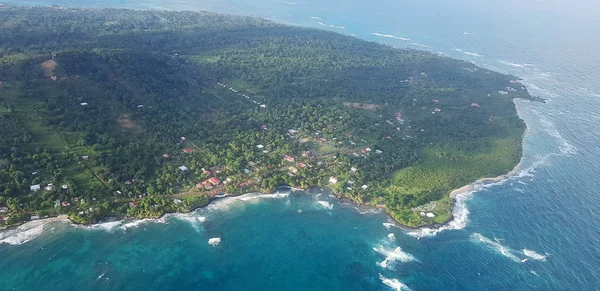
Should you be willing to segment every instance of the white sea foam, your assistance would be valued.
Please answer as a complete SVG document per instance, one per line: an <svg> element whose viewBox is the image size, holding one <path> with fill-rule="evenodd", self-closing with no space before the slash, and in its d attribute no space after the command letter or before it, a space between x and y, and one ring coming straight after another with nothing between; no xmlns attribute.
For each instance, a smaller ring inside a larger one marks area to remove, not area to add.
<svg viewBox="0 0 600 291"><path fill-rule="evenodd" d="M322 26L333 28L341 29L345 29L345 27L344 26L340 26L332 24L327 24L321 21L317 21L317 25L318 24Z"/></svg>
<svg viewBox="0 0 600 291"><path fill-rule="evenodd" d="M390 230L392 226L393 227L397 227L399 228L395 223L385 222L383 223L382 223L385 228L386 226L386 229Z"/></svg>
<svg viewBox="0 0 600 291"><path fill-rule="evenodd" d="M429 46L424 44L416 43L412 42L414 43L411 43L412 45L422 47L429 47Z"/></svg>
<svg viewBox="0 0 600 291"><path fill-rule="evenodd" d="M393 233L389 233L387 236L389 240L394 241L396 240L395 234Z"/></svg>
<svg viewBox="0 0 600 291"><path fill-rule="evenodd" d="M136 220L127 222L123 221L118 227L119 229L124 230L133 229L149 223L165 223L165 219L139 219L141 220Z"/></svg>
<svg viewBox="0 0 600 291"><path fill-rule="evenodd" d="M381 213L381 210L374 208L369 207L369 208L354 207L361 215L370 214L377 214Z"/></svg>
<svg viewBox="0 0 600 291"><path fill-rule="evenodd" d="M397 279L395 278L388 278L384 276L381 274L379 274L379 278L383 284L387 285L389 287L394 290L399 291L410 291L411 289L406 285Z"/></svg>
<svg viewBox="0 0 600 291"><path fill-rule="evenodd" d="M0 231L0 245L3 244L18 245L26 243L42 235L48 229L48 225L52 223L69 222L63 218L49 218L51 219L46 219L31 221L19 226L16 228L3 231Z"/></svg>
<svg viewBox="0 0 600 291"><path fill-rule="evenodd" d="M509 66L520 68L524 68L526 67L525 64L520 64L508 61L500 60L498 60L498 62L503 64Z"/></svg>
<svg viewBox="0 0 600 291"><path fill-rule="evenodd" d="M478 233L474 233L470 236L473 241L483 243L491 249L496 251L506 257L516 262L521 262L520 258L513 254L515 251L501 244L499 239L495 238L492 240Z"/></svg>
<svg viewBox="0 0 600 291"><path fill-rule="evenodd" d="M394 35L378 33L376 32L371 34L381 37L390 38L399 40L408 41L410 40L410 38L394 36Z"/></svg>
<svg viewBox="0 0 600 291"><path fill-rule="evenodd" d="M380 244L373 248L374 251L384 256L384 260L381 262L377 262L377 265L383 268L393 270L395 262L405 262L416 261L416 258L410 254L403 251L401 247L394 248L386 246Z"/></svg>
<svg viewBox="0 0 600 291"><path fill-rule="evenodd" d="M211 238L208 240L208 244L214 247L215 246L219 245L221 242L221 238L217 237L215 238Z"/></svg>
<svg viewBox="0 0 600 291"><path fill-rule="evenodd" d="M314 17L310 17L310 19L317 20L322 20L322 18L320 17L312 16Z"/></svg>
<svg viewBox="0 0 600 291"><path fill-rule="evenodd" d="M476 188L476 190L470 191L456 195L455 198L455 202L452 210L453 218L452 220L443 226L438 228L427 228L427 227L415 230L407 233L407 234L417 238L420 238L428 236L433 236L442 231L447 230L453 230L460 229L464 228L467 224L468 220L469 211L467 207L466 202L470 198L472 193L481 190Z"/></svg>
<svg viewBox="0 0 600 291"><path fill-rule="evenodd" d="M108 222L105 222L91 225L87 226L81 226L81 228L90 229L96 229L108 231L111 231L118 227L120 224L121 226L122 221L112 221ZM80 226L75 226L78 227Z"/></svg>
<svg viewBox="0 0 600 291"><path fill-rule="evenodd" d="M526 249L523 249L523 254L526 256L535 260L542 261L546 261L547 257L548 256L542 255L534 251Z"/></svg>
<svg viewBox="0 0 600 291"><path fill-rule="evenodd" d="M333 204L329 203L331 202L323 201L317 201L318 204L322 206L322 207L326 209L331 210L333 209Z"/></svg>
<svg viewBox="0 0 600 291"><path fill-rule="evenodd" d="M202 231L201 224L207 220L204 216L198 216L193 213L191 214L182 214L178 213L176 214L171 214L164 217L171 217L175 219L189 223L196 231Z"/></svg>
<svg viewBox="0 0 600 291"><path fill-rule="evenodd" d="M463 54L476 57L484 57L481 55L476 53L465 51L463 51Z"/></svg>
<svg viewBox="0 0 600 291"><path fill-rule="evenodd" d="M533 270L530 270L530 273L538 277L540 276L537 274L538 273Z"/></svg>
<svg viewBox="0 0 600 291"><path fill-rule="evenodd" d="M290 192L283 193L279 193L270 194L252 193L244 194L239 196L231 197L226 197L226 198L211 202L206 208L207 210L212 211L223 211L230 210L231 206L239 202L246 202L246 203L255 201L258 202L262 199L280 199L289 197Z"/></svg>

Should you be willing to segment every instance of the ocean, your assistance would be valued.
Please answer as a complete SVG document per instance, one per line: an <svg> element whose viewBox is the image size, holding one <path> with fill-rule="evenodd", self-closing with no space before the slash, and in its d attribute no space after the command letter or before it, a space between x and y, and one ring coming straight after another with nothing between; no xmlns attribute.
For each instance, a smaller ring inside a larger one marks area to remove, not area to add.
<svg viewBox="0 0 600 291"><path fill-rule="evenodd" d="M159 220L113 222L91 227L76 227L59 221L0 238L0 290L599 290L600 283L600 132L600 33L600 5L594 1L553 1L531 0L483 1L472 0L338 1L213 0L201 1L131 0L27 1L2 0L15 5L60 5L78 7L106 7L208 10L223 13L258 16L285 23L325 29L395 46L428 50L522 78L531 94L547 99L546 103L517 100L517 106L528 127L524 142L524 156L519 173L502 182L479 187L473 192L460 196L454 210L455 220L440 230L407 230L399 228L382 213L340 203L325 190L314 188L305 193L282 188L277 194L264 196L253 194L221 200L190 215L171 215Z"/></svg>

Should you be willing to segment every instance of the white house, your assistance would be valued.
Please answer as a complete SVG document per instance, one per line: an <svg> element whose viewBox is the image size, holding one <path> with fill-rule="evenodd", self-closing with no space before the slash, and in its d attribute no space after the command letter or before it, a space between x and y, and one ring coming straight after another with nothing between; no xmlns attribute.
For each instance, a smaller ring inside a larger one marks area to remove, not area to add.
<svg viewBox="0 0 600 291"><path fill-rule="evenodd" d="M332 175L329 179L329 183L332 184L336 184L338 182L338 178L337 178L333 176Z"/></svg>
<svg viewBox="0 0 600 291"><path fill-rule="evenodd" d="M363 185L360 187L364 190L365 190L370 186L366 185Z"/></svg>
<svg viewBox="0 0 600 291"><path fill-rule="evenodd" d="M175 199L172 201L176 204L181 204L183 201L179 199Z"/></svg>
<svg viewBox="0 0 600 291"><path fill-rule="evenodd" d="M186 172L184 171L188 171L188 168L185 166L181 166L177 168L180 169L180 170Z"/></svg>
<svg viewBox="0 0 600 291"><path fill-rule="evenodd" d="M82 106L86 106L89 104L87 102L83 102L79 104Z"/></svg>
<svg viewBox="0 0 600 291"><path fill-rule="evenodd" d="M37 185L31 185L30 188L31 191L36 192L40 190L41 188L40 184L35 184Z"/></svg>

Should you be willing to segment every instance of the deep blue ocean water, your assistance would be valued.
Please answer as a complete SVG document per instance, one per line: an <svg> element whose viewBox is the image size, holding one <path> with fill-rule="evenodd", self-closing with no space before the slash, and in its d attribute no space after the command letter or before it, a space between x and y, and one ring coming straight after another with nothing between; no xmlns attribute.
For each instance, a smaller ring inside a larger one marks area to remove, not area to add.
<svg viewBox="0 0 600 291"><path fill-rule="evenodd" d="M458 0L395 1L387 0L359 1L283 1L215 0L201 1L131 0L27 1L3 0L8 4L177 9L199 9L225 13L259 16L286 23L326 29L392 45L422 49L470 61L482 66L521 77L532 94L548 99L546 104L517 101L519 110L528 125L521 171L512 178L461 197L454 211L457 219L441 231L411 231L397 228L381 213L366 212L340 203L318 188L305 193L281 189L281 194L259 197L252 195L222 200L191 215L170 216L160 220L113 222L90 228L78 228L62 223L47 224L3 239L0 245L0 290L394 290L600 290L600 282L600 65L600 5L592 1L557 1L525 0L492 1ZM210 238L220 238L219 244L209 245Z"/></svg>

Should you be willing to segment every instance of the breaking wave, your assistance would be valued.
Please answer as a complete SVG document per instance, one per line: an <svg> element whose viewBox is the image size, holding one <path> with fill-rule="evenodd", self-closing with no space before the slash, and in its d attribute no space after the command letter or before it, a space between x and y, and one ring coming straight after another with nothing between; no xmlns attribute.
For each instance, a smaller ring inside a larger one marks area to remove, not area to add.
<svg viewBox="0 0 600 291"><path fill-rule="evenodd" d="M483 243L491 249L496 251L506 257L516 262L525 262L519 258L515 254L514 256L515 251L501 244L499 239L495 238L492 240L478 233L474 233L470 236L473 241Z"/></svg>
<svg viewBox="0 0 600 291"><path fill-rule="evenodd" d="M546 261L547 257L548 256L542 255L534 251L526 249L523 249L523 254L526 256L535 260L542 261Z"/></svg>
<svg viewBox="0 0 600 291"><path fill-rule="evenodd" d="M389 240L394 241L396 240L395 234L393 233L389 233L388 236L387 236Z"/></svg>
<svg viewBox="0 0 600 291"><path fill-rule="evenodd" d="M322 206L322 207L326 209L331 210L333 209L333 204L329 203L331 202L323 201L317 201L318 204Z"/></svg>
<svg viewBox="0 0 600 291"><path fill-rule="evenodd" d="M214 247L215 246L219 245L221 242L221 238L217 237L215 238L211 238L208 240L208 244Z"/></svg>
<svg viewBox="0 0 600 291"><path fill-rule="evenodd" d="M49 218L51 219L46 219L28 222L14 229L11 229L0 232L0 244L18 245L26 243L42 235L47 229L48 224L60 222L68 223L68 220L61 218Z"/></svg>
<svg viewBox="0 0 600 291"><path fill-rule="evenodd" d="M406 285L397 279L395 278L388 278L384 276L381 274L379 274L379 278L381 282L389 287L394 290L399 291L410 291L411 289Z"/></svg>
<svg viewBox="0 0 600 291"><path fill-rule="evenodd" d="M417 261L415 257L410 254L403 251L401 247L394 248L386 246L380 244L373 248L374 251L384 256L385 257L383 261L377 263L377 265L383 268L388 269L394 270L394 264L397 262L404 262Z"/></svg>
<svg viewBox="0 0 600 291"><path fill-rule="evenodd" d="M316 23L320 25L325 27L341 29L345 29L345 27L344 26L340 26L332 24L327 24L321 21L316 21Z"/></svg>
<svg viewBox="0 0 600 291"><path fill-rule="evenodd" d="M390 38L399 40L408 41L410 40L410 38L394 36L394 35L378 33L376 32L371 34L381 37Z"/></svg>

